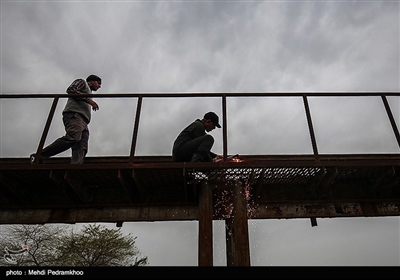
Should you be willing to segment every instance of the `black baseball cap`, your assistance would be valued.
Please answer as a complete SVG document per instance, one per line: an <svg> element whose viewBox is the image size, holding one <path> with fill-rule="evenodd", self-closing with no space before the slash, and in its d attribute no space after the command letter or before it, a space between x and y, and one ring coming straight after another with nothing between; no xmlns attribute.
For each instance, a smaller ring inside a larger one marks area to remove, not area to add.
<svg viewBox="0 0 400 280"><path fill-rule="evenodd" d="M221 125L219 123L219 117L213 112L209 112L204 115L204 119L208 119L211 120L211 121L216 127L221 128Z"/></svg>

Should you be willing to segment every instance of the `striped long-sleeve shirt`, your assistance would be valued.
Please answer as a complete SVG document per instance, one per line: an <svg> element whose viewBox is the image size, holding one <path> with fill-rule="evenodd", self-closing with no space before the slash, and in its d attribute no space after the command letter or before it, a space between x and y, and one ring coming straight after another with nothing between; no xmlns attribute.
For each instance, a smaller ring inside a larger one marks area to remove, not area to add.
<svg viewBox="0 0 400 280"><path fill-rule="evenodd" d="M88 124L91 119L91 106L87 102L92 98L87 97L77 98L68 98L66 105L62 113L66 113L75 112L81 114L87 121ZM77 79L73 81L66 91L69 94L91 94L92 92L87 82L83 79Z"/></svg>

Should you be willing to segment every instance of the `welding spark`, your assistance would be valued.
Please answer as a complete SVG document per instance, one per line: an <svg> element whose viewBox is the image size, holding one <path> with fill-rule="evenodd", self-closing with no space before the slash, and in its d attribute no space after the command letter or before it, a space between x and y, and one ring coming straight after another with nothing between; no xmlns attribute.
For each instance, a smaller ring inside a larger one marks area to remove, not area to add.
<svg viewBox="0 0 400 280"><path fill-rule="evenodd" d="M239 156L237 153L236 155L228 156L227 158L227 162L242 162L243 160L239 158ZM224 160L223 156L219 155L213 159L213 162L222 162Z"/></svg>
<svg viewBox="0 0 400 280"><path fill-rule="evenodd" d="M220 217L223 219L234 219L233 193L233 189L228 189L220 192L214 193L215 201L214 209L216 216ZM257 205L252 198L251 192L251 188L250 184L245 184L244 191L246 202L247 218L251 219L256 214Z"/></svg>

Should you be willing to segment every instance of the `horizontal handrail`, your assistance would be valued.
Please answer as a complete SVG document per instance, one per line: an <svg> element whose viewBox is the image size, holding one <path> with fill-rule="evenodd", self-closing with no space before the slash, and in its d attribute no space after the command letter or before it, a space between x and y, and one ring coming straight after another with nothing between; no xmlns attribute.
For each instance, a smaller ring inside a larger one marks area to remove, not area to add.
<svg viewBox="0 0 400 280"><path fill-rule="evenodd" d="M231 97L300 97L304 96L321 97L338 97L361 96L400 96L400 92L260 92L238 93L231 92L223 93L213 93L207 92L203 93L197 92L191 93L100 93L76 95L80 97L89 97L87 96L103 98L122 98L143 97L148 98L193 97L224 97L222 96ZM0 94L0 98L52 98L56 97L63 98L68 98L74 95L63 93L45 93L41 94L33 93L27 93L23 94L19 93L20 94Z"/></svg>
<svg viewBox="0 0 400 280"><path fill-rule="evenodd" d="M224 161L227 161L227 107L226 99L232 97L301 97L303 101L315 161L319 162L319 154L318 150L312 122L310 110L307 97L381 97L384 106L397 141L400 148L400 135L386 96L400 96L400 92L260 92L238 93L234 92L218 93L214 92L168 93L153 92L151 93L125 93L77 94L57 93L59 94L45 93L41 94L35 93L0 94L0 99L37 98L53 98L53 103L50 110L41 139L36 152L37 156L34 163L38 163L43 146L45 142L50 125L59 99L64 98L92 97L95 98L138 98L138 101L134 123L134 128L131 145L131 150L128 162L133 163L135 154L136 142L138 134L138 130L141 111L141 105L144 98L168 98L191 97L210 97L212 98L217 97L222 99L222 113L223 135L223 153Z"/></svg>

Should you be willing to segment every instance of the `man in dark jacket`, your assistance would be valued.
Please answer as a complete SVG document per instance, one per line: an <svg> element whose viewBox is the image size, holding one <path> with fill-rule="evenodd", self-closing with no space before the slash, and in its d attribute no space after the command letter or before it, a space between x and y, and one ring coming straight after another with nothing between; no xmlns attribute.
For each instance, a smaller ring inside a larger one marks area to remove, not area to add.
<svg viewBox="0 0 400 280"><path fill-rule="evenodd" d="M204 115L203 119L197 119L186 127L178 136L174 142L172 152L173 160L176 162L211 162L218 155L210 151L214 143L214 138L205 132L211 132L216 127L221 128L219 121L219 117L213 112L209 112Z"/></svg>

